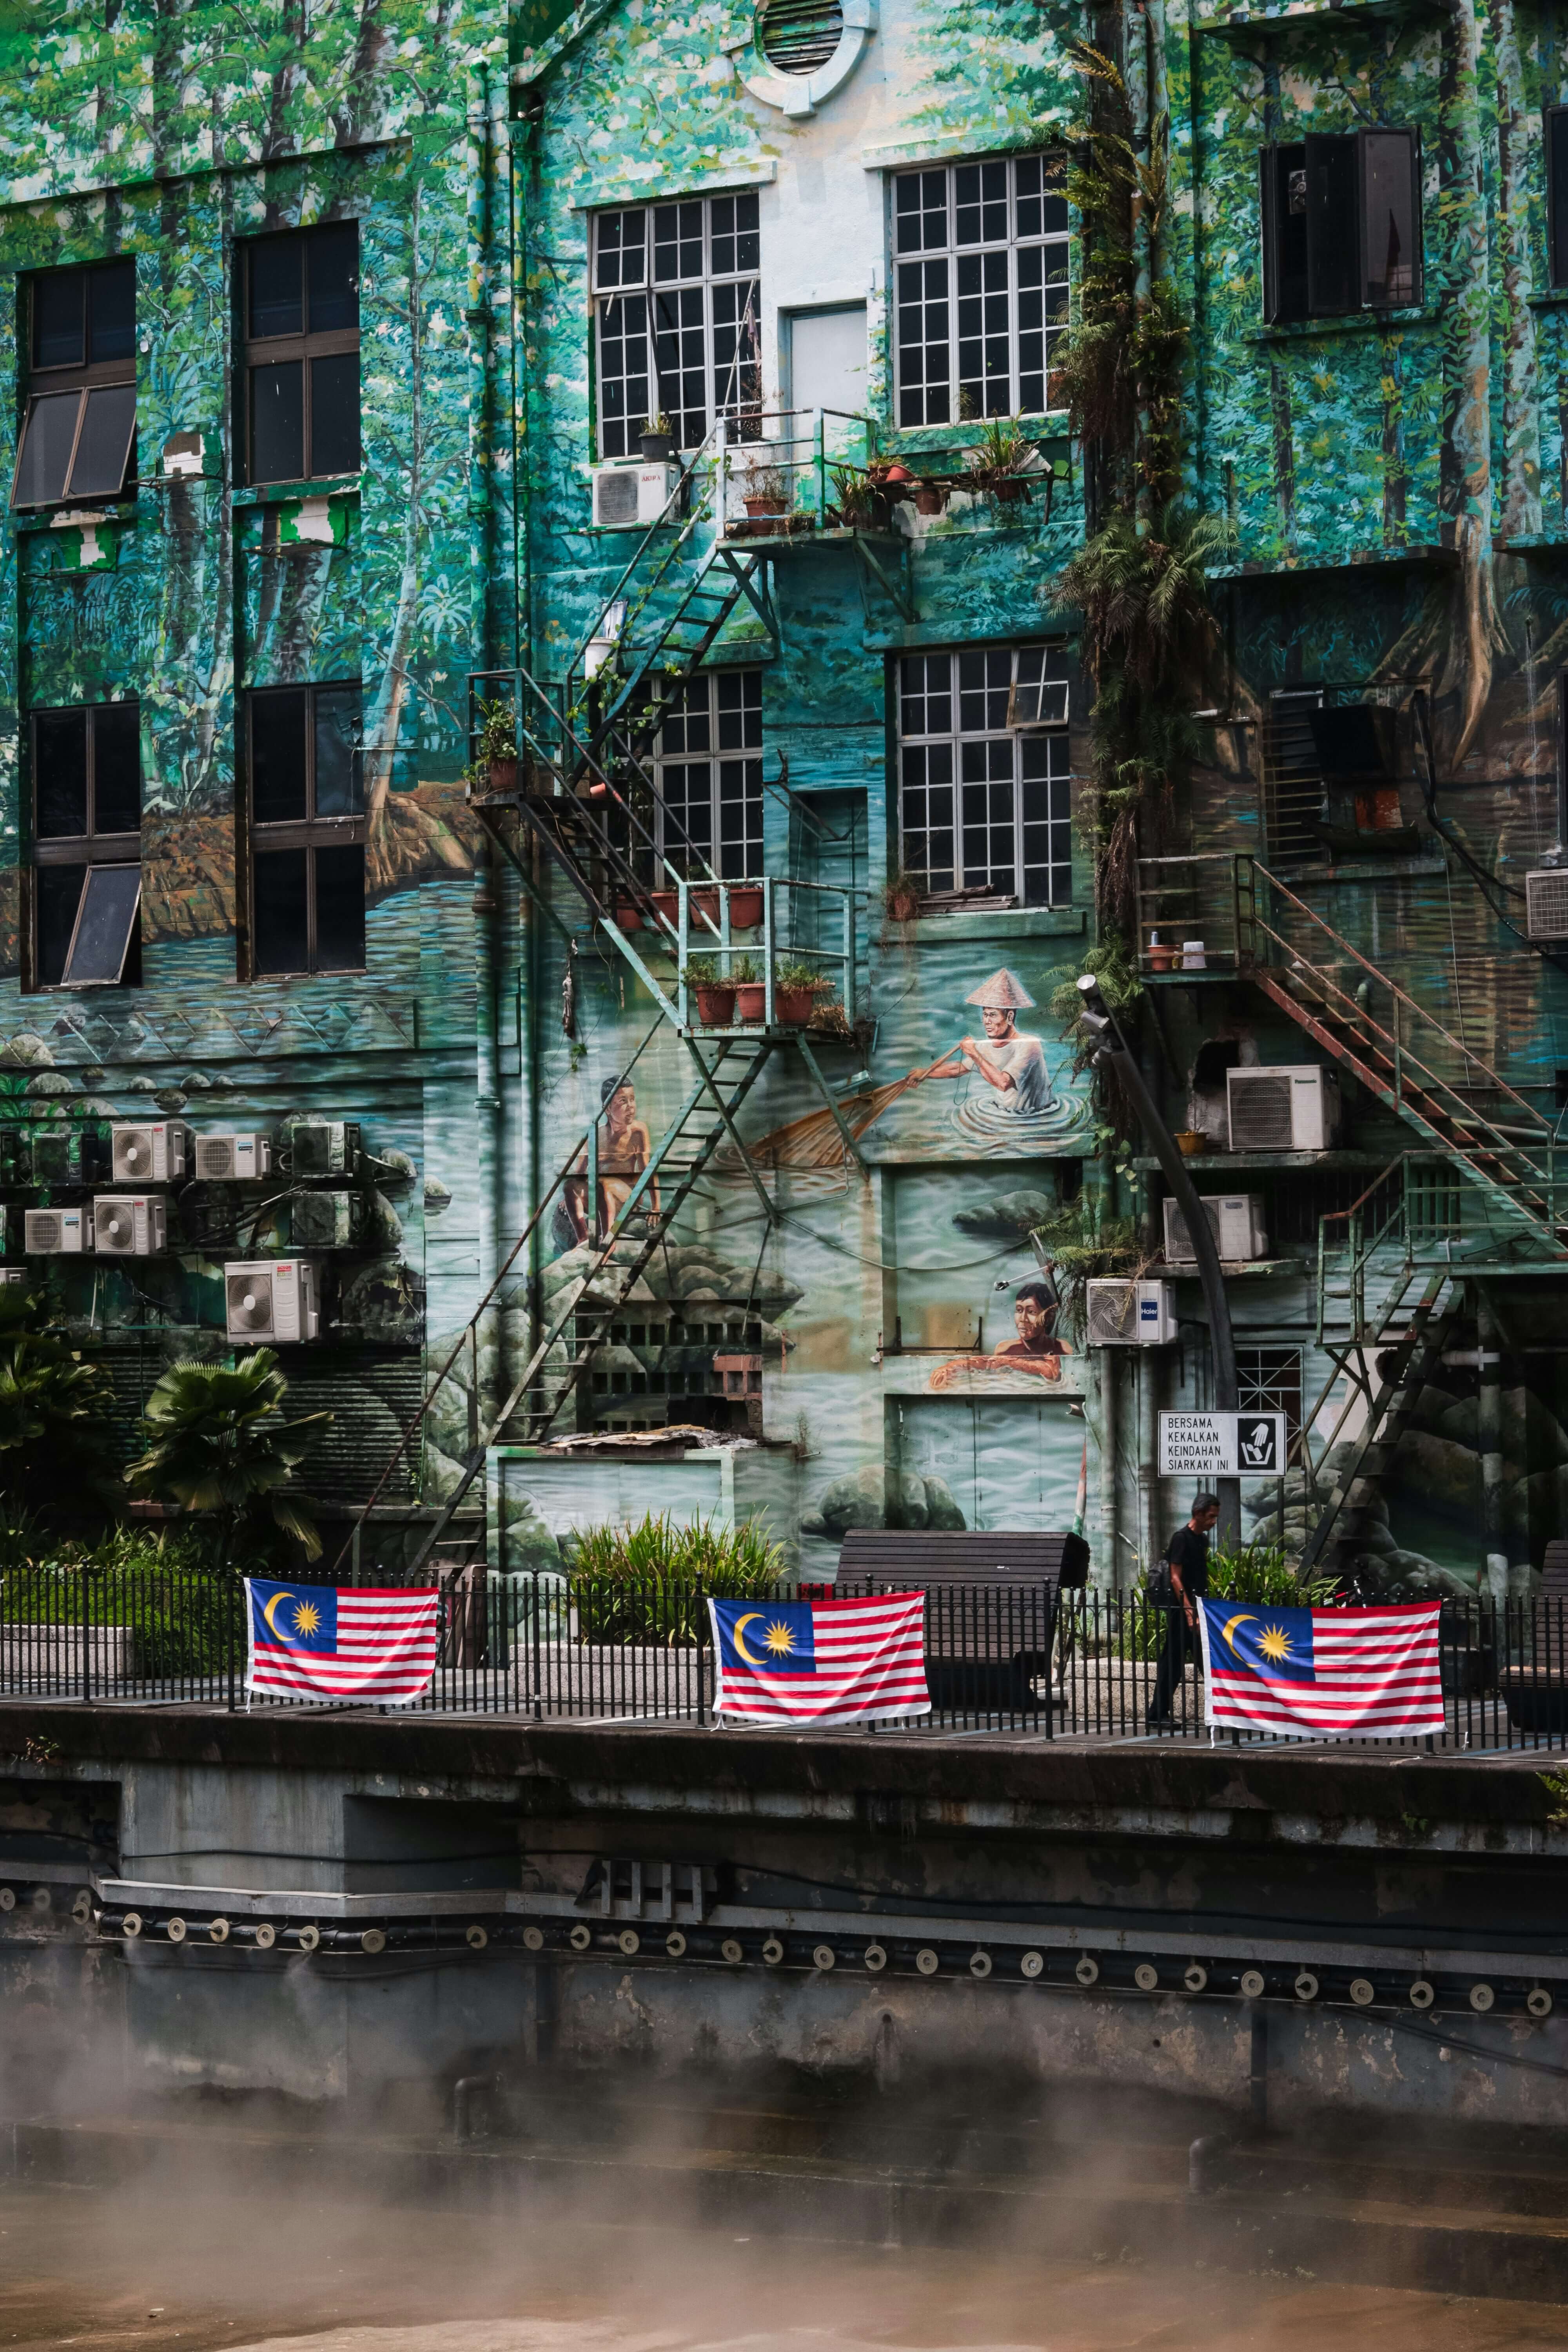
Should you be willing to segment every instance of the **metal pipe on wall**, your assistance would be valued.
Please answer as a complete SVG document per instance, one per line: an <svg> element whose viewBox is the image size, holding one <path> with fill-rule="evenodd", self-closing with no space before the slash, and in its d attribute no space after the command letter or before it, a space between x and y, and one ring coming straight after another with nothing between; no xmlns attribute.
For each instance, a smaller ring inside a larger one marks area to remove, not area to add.
<svg viewBox="0 0 1568 2352"><path fill-rule="evenodd" d="M1503 1465L1501 1426L1501 1331L1489 1298L1477 1287L1477 1360L1479 1374L1478 1446L1481 1460L1483 1538L1487 1580L1497 1599L1506 1599L1508 1561L1504 1543L1503 1513Z"/></svg>

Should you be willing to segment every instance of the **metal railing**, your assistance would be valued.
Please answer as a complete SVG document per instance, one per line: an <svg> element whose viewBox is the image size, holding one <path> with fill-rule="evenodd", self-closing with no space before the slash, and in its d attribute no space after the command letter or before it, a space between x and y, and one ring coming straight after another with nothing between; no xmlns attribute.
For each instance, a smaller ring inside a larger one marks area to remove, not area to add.
<svg viewBox="0 0 1568 2352"><path fill-rule="evenodd" d="M722 536L783 536L805 529L822 529L839 502L841 474L862 472L877 456L877 421L867 414L829 409L766 412L761 419L763 436L737 445L720 439L715 462L714 515ZM763 510L753 516L752 505Z"/></svg>
<svg viewBox="0 0 1568 2352"><path fill-rule="evenodd" d="M931 1714L878 1727L881 1737L955 1732L1063 1740L1210 1739L1290 1746L1271 1733L1207 1730L1196 1641L1171 1636L1179 1613L1144 1592L1065 1591L1042 1583L941 1587L926 1593L925 1651ZM437 1586L438 1664L412 1713L621 1723L713 1722L714 1675L704 1589L699 1584L529 1573L484 1576L470 1572ZM184 1704L235 1709L313 1703L246 1693L245 1600L238 1580L136 1570L100 1572L74 1566L16 1570L0 1585L0 1697L130 1706ZM1443 1602L1440 1639L1445 1724L1442 1733L1361 1743L1463 1755L1568 1748L1568 1601L1557 1594L1536 1598L1457 1597ZM779 1586L775 1600L826 1589ZM839 1595L872 1589L841 1584Z"/></svg>

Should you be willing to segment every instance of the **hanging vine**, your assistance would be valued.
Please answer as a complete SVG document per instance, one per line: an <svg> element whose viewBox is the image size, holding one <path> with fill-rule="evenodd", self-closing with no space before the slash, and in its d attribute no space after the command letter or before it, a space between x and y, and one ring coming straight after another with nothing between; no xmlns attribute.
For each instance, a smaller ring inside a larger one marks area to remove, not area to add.
<svg viewBox="0 0 1568 2352"><path fill-rule="evenodd" d="M1181 432L1188 334L1164 252L1170 193L1168 116L1154 115L1144 138L1124 70L1106 50L1080 41L1072 57L1088 87L1089 121L1064 169L1065 192L1079 220L1081 262L1076 317L1057 354L1058 382L1084 455L1088 538L1054 585L1052 609L1082 613L1084 663L1095 688L1090 726L1092 784L1085 817L1092 838L1101 928L1126 935L1135 916L1137 856L1156 846L1200 746L1191 710L1194 685L1205 667L1213 634L1204 574L1229 537L1224 520L1194 511L1181 500Z"/></svg>

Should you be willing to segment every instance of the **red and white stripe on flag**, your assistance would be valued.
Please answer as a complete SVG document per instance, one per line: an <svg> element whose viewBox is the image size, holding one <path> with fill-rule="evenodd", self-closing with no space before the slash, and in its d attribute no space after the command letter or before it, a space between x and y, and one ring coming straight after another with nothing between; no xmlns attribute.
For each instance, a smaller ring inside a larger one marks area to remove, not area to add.
<svg viewBox="0 0 1568 2352"><path fill-rule="evenodd" d="M380 1704L410 1704L422 1696L431 1685L437 1662L438 1592L435 1590L337 1589L331 1605L336 1632L330 1649L305 1645L289 1636L289 1611L258 1607L251 1580L246 1580L248 1646L246 1687L250 1692L338 1702L359 1700ZM305 1593L320 1588L295 1588Z"/></svg>
<svg viewBox="0 0 1568 2352"><path fill-rule="evenodd" d="M762 1621L770 1615L809 1616L811 1665L783 1671L764 1647L754 1666L742 1659L759 1655L744 1639L737 1645L720 1616L732 1617L736 1604L709 1602L716 1663L714 1714L737 1720L781 1725L809 1723L823 1727L928 1715L931 1706L924 1664L924 1593L905 1593L788 1604L786 1612L752 1611Z"/></svg>
<svg viewBox="0 0 1568 2352"><path fill-rule="evenodd" d="M1287 1736L1364 1738L1414 1737L1445 1730L1439 1643L1440 1602L1311 1609L1311 1678L1271 1678L1237 1662L1214 1622L1222 1604L1212 1603L1201 1612L1205 1655L1206 1724L1223 1727L1242 1727Z"/></svg>

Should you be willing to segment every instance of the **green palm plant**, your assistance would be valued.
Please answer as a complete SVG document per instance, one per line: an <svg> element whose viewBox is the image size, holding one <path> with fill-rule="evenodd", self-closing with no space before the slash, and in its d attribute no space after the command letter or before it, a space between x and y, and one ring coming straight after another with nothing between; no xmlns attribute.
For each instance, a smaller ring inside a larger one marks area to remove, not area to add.
<svg viewBox="0 0 1568 2352"><path fill-rule="evenodd" d="M288 1421L283 1409L288 1384L273 1350L262 1347L232 1367L191 1361L176 1362L161 1377L149 1396L142 1418L151 1441L148 1451L127 1468L126 1482L133 1493L176 1504L188 1513L210 1517L215 1549L221 1563L262 1547L269 1528L300 1541L310 1559L321 1552L321 1538L301 1499L284 1492L309 1448L311 1433L334 1418L324 1411Z"/></svg>
<svg viewBox="0 0 1568 2352"><path fill-rule="evenodd" d="M47 1327L45 1302L16 1286L0 1288L0 1492L12 1512L58 1508L63 1496L90 1502L100 1500L109 1484L102 1455L102 1433L108 1383L101 1368L85 1360L63 1334Z"/></svg>

